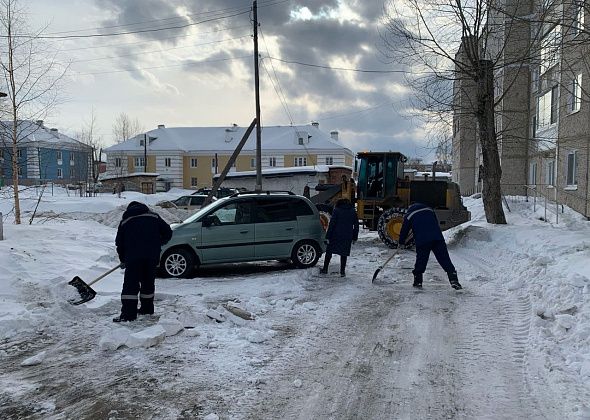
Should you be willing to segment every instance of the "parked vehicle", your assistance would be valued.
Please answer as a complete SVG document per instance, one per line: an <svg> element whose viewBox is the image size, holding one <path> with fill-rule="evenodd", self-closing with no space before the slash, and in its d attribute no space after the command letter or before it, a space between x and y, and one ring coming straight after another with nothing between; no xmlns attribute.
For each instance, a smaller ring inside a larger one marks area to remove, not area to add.
<svg viewBox="0 0 590 420"><path fill-rule="evenodd" d="M173 237L162 249L160 266L166 275L174 277L190 277L195 268L202 265L267 260L289 260L298 268L312 268L325 250L325 232L321 225L318 210L307 198L290 193L266 192L244 192L220 199L199 211L178 225L173 225Z"/></svg>
<svg viewBox="0 0 590 420"><path fill-rule="evenodd" d="M197 210L202 208L204 202L208 195L187 195L183 196L171 201L166 201L158 202L156 205L160 207L167 208L176 208L188 210ZM213 202L217 198L213 197Z"/></svg>
<svg viewBox="0 0 590 420"><path fill-rule="evenodd" d="M239 192L239 190L238 189L222 187L217 190L216 193L215 197L217 198L221 198L226 197ZM191 194L196 195L204 195L206 196L210 193L212 189L210 188L201 188L193 193Z"/></svg>

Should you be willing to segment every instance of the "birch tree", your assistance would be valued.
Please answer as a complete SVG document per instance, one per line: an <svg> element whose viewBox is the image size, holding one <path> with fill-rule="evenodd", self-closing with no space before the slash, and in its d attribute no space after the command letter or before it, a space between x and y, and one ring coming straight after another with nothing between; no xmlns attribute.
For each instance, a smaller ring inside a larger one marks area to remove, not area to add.
<svg viewBox="0 0 590 420"><path fill-rule="evenodd" d="M48 50L40 45L42 31L29 31L26 19L27 13L18 0L0 0L0 69L7 96L3 109L6 114L3 119L11 120L8 124L2 124L1 144L11 162L14 203L15 224L21 224L21 213L19 195L19 169L23 163L19 158L19 147L25 139L41 126L30 122L44 119L57 102L59 90L59 82L63 79L66 69L54 57L47 54Z"/></svg>

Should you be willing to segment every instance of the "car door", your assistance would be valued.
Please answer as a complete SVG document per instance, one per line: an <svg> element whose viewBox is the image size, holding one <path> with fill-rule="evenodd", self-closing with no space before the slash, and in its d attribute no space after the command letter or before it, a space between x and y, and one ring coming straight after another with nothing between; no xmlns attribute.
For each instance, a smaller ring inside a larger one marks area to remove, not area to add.
<svg viewBox="0 0 590 420"><path fill-rule="evenodd" d="M210 263L248 261L254 259L255 253L254 245L255 227L252 218L252 201L247 199L237 199L217 208L206 216L212 217L215 223L209 226L202 226L201 235L201 243L199 247L203 259L202 263L206 264Z"/></svg>
<svg viewBox="0 0 590 420"><path fill-rule="evenodd" d="M256 243L255 250L255 255L257 259L263 259L286 258L290 257L291 251L295 237L297 233L297 221L291 207L293 201L283 197L259 197L255 199L255 239Z"/></svg>

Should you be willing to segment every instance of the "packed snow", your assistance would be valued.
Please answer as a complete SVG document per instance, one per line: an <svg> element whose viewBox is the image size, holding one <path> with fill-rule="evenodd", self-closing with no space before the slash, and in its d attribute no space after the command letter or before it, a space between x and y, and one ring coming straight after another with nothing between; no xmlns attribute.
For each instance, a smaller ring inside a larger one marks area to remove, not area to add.
<svg viewBox="0 0 590 420"><path fill-rule="evenodd" d="M58 186L21 188L22 225L15 225L11 188L0 189L0 211L3 215L4 239L0 244L0 418L235 418L425 418L555 418L590 419L590 224L582 217L565 207L558 224L542 220L541 208L533 211L532 203L517 197L509 198L508 225L486 224L481 198L464 198L473 220L444 233L464 291L453 292L434 258L429 264L422 292L411 289L412 251L404 251L379 274L379 282L371 286L372 273L393 252L380 243L375 232L363 230L352 251L347 278L317 276L317 268L299 271L279 262L235 264L200 269L195 279L158 279L156 285L156 314L120 325L110 320L119 313L123 270L118 270L92 286L98 293L95 299L76 307L67 302L80 296L68 282L77 275L87 282L119 264L114 245L115 230L129 201L144 202L171 224L187 217L190 212L156 207L155 203L191 192L182 189L151 195L129 192L82 197ZM459 397L451 402L445 392Z"/></svg>

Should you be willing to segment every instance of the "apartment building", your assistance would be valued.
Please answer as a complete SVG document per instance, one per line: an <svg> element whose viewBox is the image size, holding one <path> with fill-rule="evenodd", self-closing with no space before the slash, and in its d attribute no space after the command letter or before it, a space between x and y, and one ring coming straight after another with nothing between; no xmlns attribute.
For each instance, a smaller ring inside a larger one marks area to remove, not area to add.
<svg viewBox="0 0 590 420"><path fill-rule="evenodd" d="M496 69L495 76L497 105L496 110L496 125L502 169L502 188L504 194L539 194L555 199L569 206L586 217L590 217L589 164L590 134L590 103L588 95L590 84L590 33L583 23L589 7L578 1L548 1L540 0L528 2L510 0L504 3L510 11L490 23L504 26L504 31L497 31L505 38L495 44L502 47L500 64ZM453 125L453 179L461 185L463 195L482 190L477 176L481 158L477 128L473 113L455 111ZM463 104L473 100L476 94L475 87L460 79L455 85L454 95L455 109L460 110ZM512 19L507 16L543 17L538 19ZM487 54L494 55L494 45L487 45ZM461 47L456 55L459 60L464 52ZM530 52L524 60L523 52Z"/></svg>
<svg viewBox="0 0 590 420"><path fill-rule="evenodd" d="M226 165L247 128L234 125L230 127L166 127L160 124L157 129L139 135L104 150L107 156L107 166L106 177L126 176L136 173L156 173L160 184L165 183L168 187L191 188L210 187L215 175L220 173ZM313 123L309 125L297 126L271 126L262 128L262 168L282 168L321 165L333 165L353 167L353 152L340 143L337 130L327 134L319 129L319 123ZM256 136L253 130L230 171L234 172L251 171L256 168Z"/></svg>

